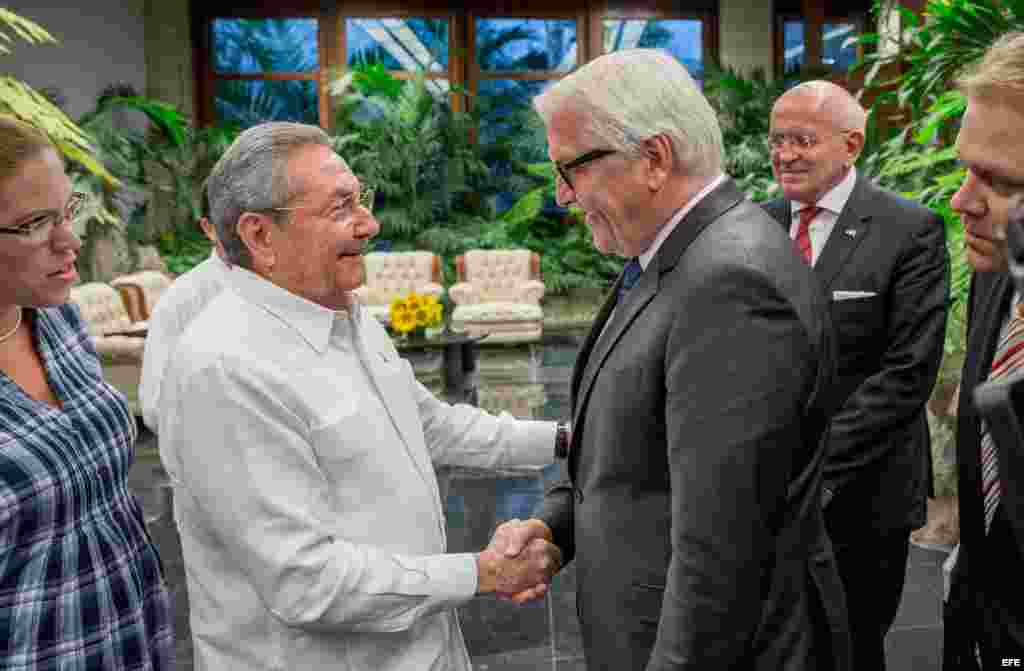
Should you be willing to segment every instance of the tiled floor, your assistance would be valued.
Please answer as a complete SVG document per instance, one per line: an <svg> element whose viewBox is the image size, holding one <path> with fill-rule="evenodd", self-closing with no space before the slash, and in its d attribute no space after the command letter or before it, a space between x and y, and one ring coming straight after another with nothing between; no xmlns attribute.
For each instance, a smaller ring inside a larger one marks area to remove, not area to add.
<svg viewBox="0 0 1024 671"><path fill-rule="evenodd" d="M586 671L575 608L575 574L571 564L556 577L544 602L521 607L492 598L477 599L460 610L462 627L476 671ZM554 466L540 473L486 473L446 470L439 471L440 490L447 510L449 551L477 551L486 545L496 525L507 518L528 516L542 495L544 484L558 475ZM941 656L941 565L945 552L911 547L906 586L897 619L886 643L890 670L939 671ZM151 533L161 551L170 583L175 590L177 631L179 639L179 670L191 671L192 666L184 571L179 542L171 517L170 497L155 451L155 436L145 433L139 444L139 457L130 477L147 513ZM531 402L535 418L564 418L568 412L568 380L576 345L570 342L560 346L547 346L530 357L531 364L510 377L485 377L481 383L499 396L516 397L516 391L532 385L541 388L540 403Z"/></svg>

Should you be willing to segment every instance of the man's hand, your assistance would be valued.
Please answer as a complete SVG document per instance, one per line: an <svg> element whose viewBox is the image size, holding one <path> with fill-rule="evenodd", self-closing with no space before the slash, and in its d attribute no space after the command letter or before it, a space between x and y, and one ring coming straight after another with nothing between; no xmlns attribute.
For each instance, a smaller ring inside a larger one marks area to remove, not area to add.
<svg viewBox="0 0 1024 671"><path fill-rule="evenodd" d="M518 595L531 592L541 585L546 591L546 585L561 566L561 552L557 547L543 539L538 538L531 541L517 557L506 557L490 546L478 555L478 594L495 593L515 600Z"/></svg>
<svg viewBox="0 0 1024 671"><path fill-rule="evenodd" d="M507 590L499 590L498 594L499 598L512 601L519 605L544 597L551 577L560 569L562 564L561 552L558 547L552 544L552 533L545 523L536 519L522 521L514 519L499 526L488 548L507 559L515 559L530 553L531 549L535 552L540 549L549 554L554 566L545 580L515 591Z"/></svg>

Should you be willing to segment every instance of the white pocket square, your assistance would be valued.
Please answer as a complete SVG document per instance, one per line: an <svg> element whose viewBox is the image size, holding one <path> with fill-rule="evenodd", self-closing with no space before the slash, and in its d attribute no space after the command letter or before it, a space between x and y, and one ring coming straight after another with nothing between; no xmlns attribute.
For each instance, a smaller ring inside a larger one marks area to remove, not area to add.
<svg viewBox="0 0 1024 671"><path fill-rule="evenodd" d="M863 291L842 291L838 290L832 292L832 300L837 301L865 298L877 296L877 292Z"/></svg>

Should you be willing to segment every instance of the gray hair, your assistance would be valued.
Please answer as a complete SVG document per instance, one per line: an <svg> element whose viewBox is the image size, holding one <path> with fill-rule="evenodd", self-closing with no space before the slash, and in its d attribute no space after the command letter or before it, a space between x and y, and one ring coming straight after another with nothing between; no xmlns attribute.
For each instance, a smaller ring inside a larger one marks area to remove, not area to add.
<svg viewBox="0 0 1024 671"><path fill-rule="evenodd" d="M554 84L533 100L534 107L548 126L556 113L563 110L574 110L585 119L586 131L613 149L629 154L639 154L644 140L663 133L671 140L675 160L685 174L701 177L715 177L722 171L723 139L716 115L684 66L665 50L633 49L611 53L595 59Z"/></svg>
<svg viewBox="0 0 1024 671"><path fill-rule="evenodd" d="M248 249L238 233L236 224L244 212L272 212L274 208L284 207L295 194L296 185L289 181L288 162L295 150L312 145L332 146L329 136L319 127L304 124L285 122L271 122L254 126L241 133L214 166L207 180L206 186L210 209L210 217L229 262L251 270L252 260ZM275 222L281 225L287 216L274 216Z"/></svg>

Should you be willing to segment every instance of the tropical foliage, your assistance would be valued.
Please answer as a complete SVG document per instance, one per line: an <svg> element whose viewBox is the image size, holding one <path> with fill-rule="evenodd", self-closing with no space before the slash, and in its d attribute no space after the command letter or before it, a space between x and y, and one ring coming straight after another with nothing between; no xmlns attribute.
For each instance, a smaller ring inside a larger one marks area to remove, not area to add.
<svg viewBox="0 0 1024 671"><path fill-rule="evenodd" d="M311 73L318 67L316 19L216 19L213 24L214 66L216 72L233 74L292 73ZM217 118L245 128L268 120L286 120L315 124L319 122L316 82L311 79L265 80L216 79L214 100Z"/></svg>
<svg viewBox="0 0 1024 671"><path fill-rule="evenodd" d="M118 181L95 157L88 135L43 95L27 84L8 75L0 74L0 112L10 114L43 130L67 159L80 165L88 172L101 180L107 187L117 187ZM9 54L15 37L31 45L48 44L57 44L57 40L41 26L0 6L0 56Z"/></svg>
<svg viewBox="0 0 1024 671"><path fill-rule="evenodd" d="M986 49L1001 35L1010 31L1024 29L1024 3L1019 0L930 0L921 17L898 6L904 31L901 48L895 53L870 54L864 58L865 87L878 94L871 112L876 116L888 106L895 105L909 113L910 123L892 137L881 142L864 163L865 171L876 176L881 183L927 205L942 216L946 224L952 271L951 309L946 341L946 353L962 352L965 344L965 313L970 274L965 255L962 229L949 204L950 198L964 179L964 169L958 165L952 142L966 103L961 93L950 87L964 68L978 61ZM859 38L866 47L877 45L881 38L876 32ZM883 79L886 71L899 71L898 77Z"/></svg>
<svg viewBox="0 0 1024 671"><path fill-rule="evenodd" d="M777 186L772 175L768 140L770 113L775 101L786 90L787 82L781 79L768 80L763 69L759 69L746 76L733 69L710 63L706 68L704 91L709 102L717 112L722 131L725 150L725 170L754 201L763 201L776 196Z"/></svg>
<svg viewBox="0 0 1024 671"><path fill-rule="evenodd" d="M480 127L479 112L454 111L447 97L437 97L428 90L422 75L404 82L395 96L390 75L373 67L359 68L337 81L332 88L342 96L335 126L335 146L363 181L378 189L374 214L382 226L377 248L400 250L427 248L446 259L445 277L454 282L453 258L472 246L479 235L495 219L494 202L497 194L509 188L509 179L493 175L488 164L496 154L509 151L502 143L487 144L475 142Z"/></svg>

